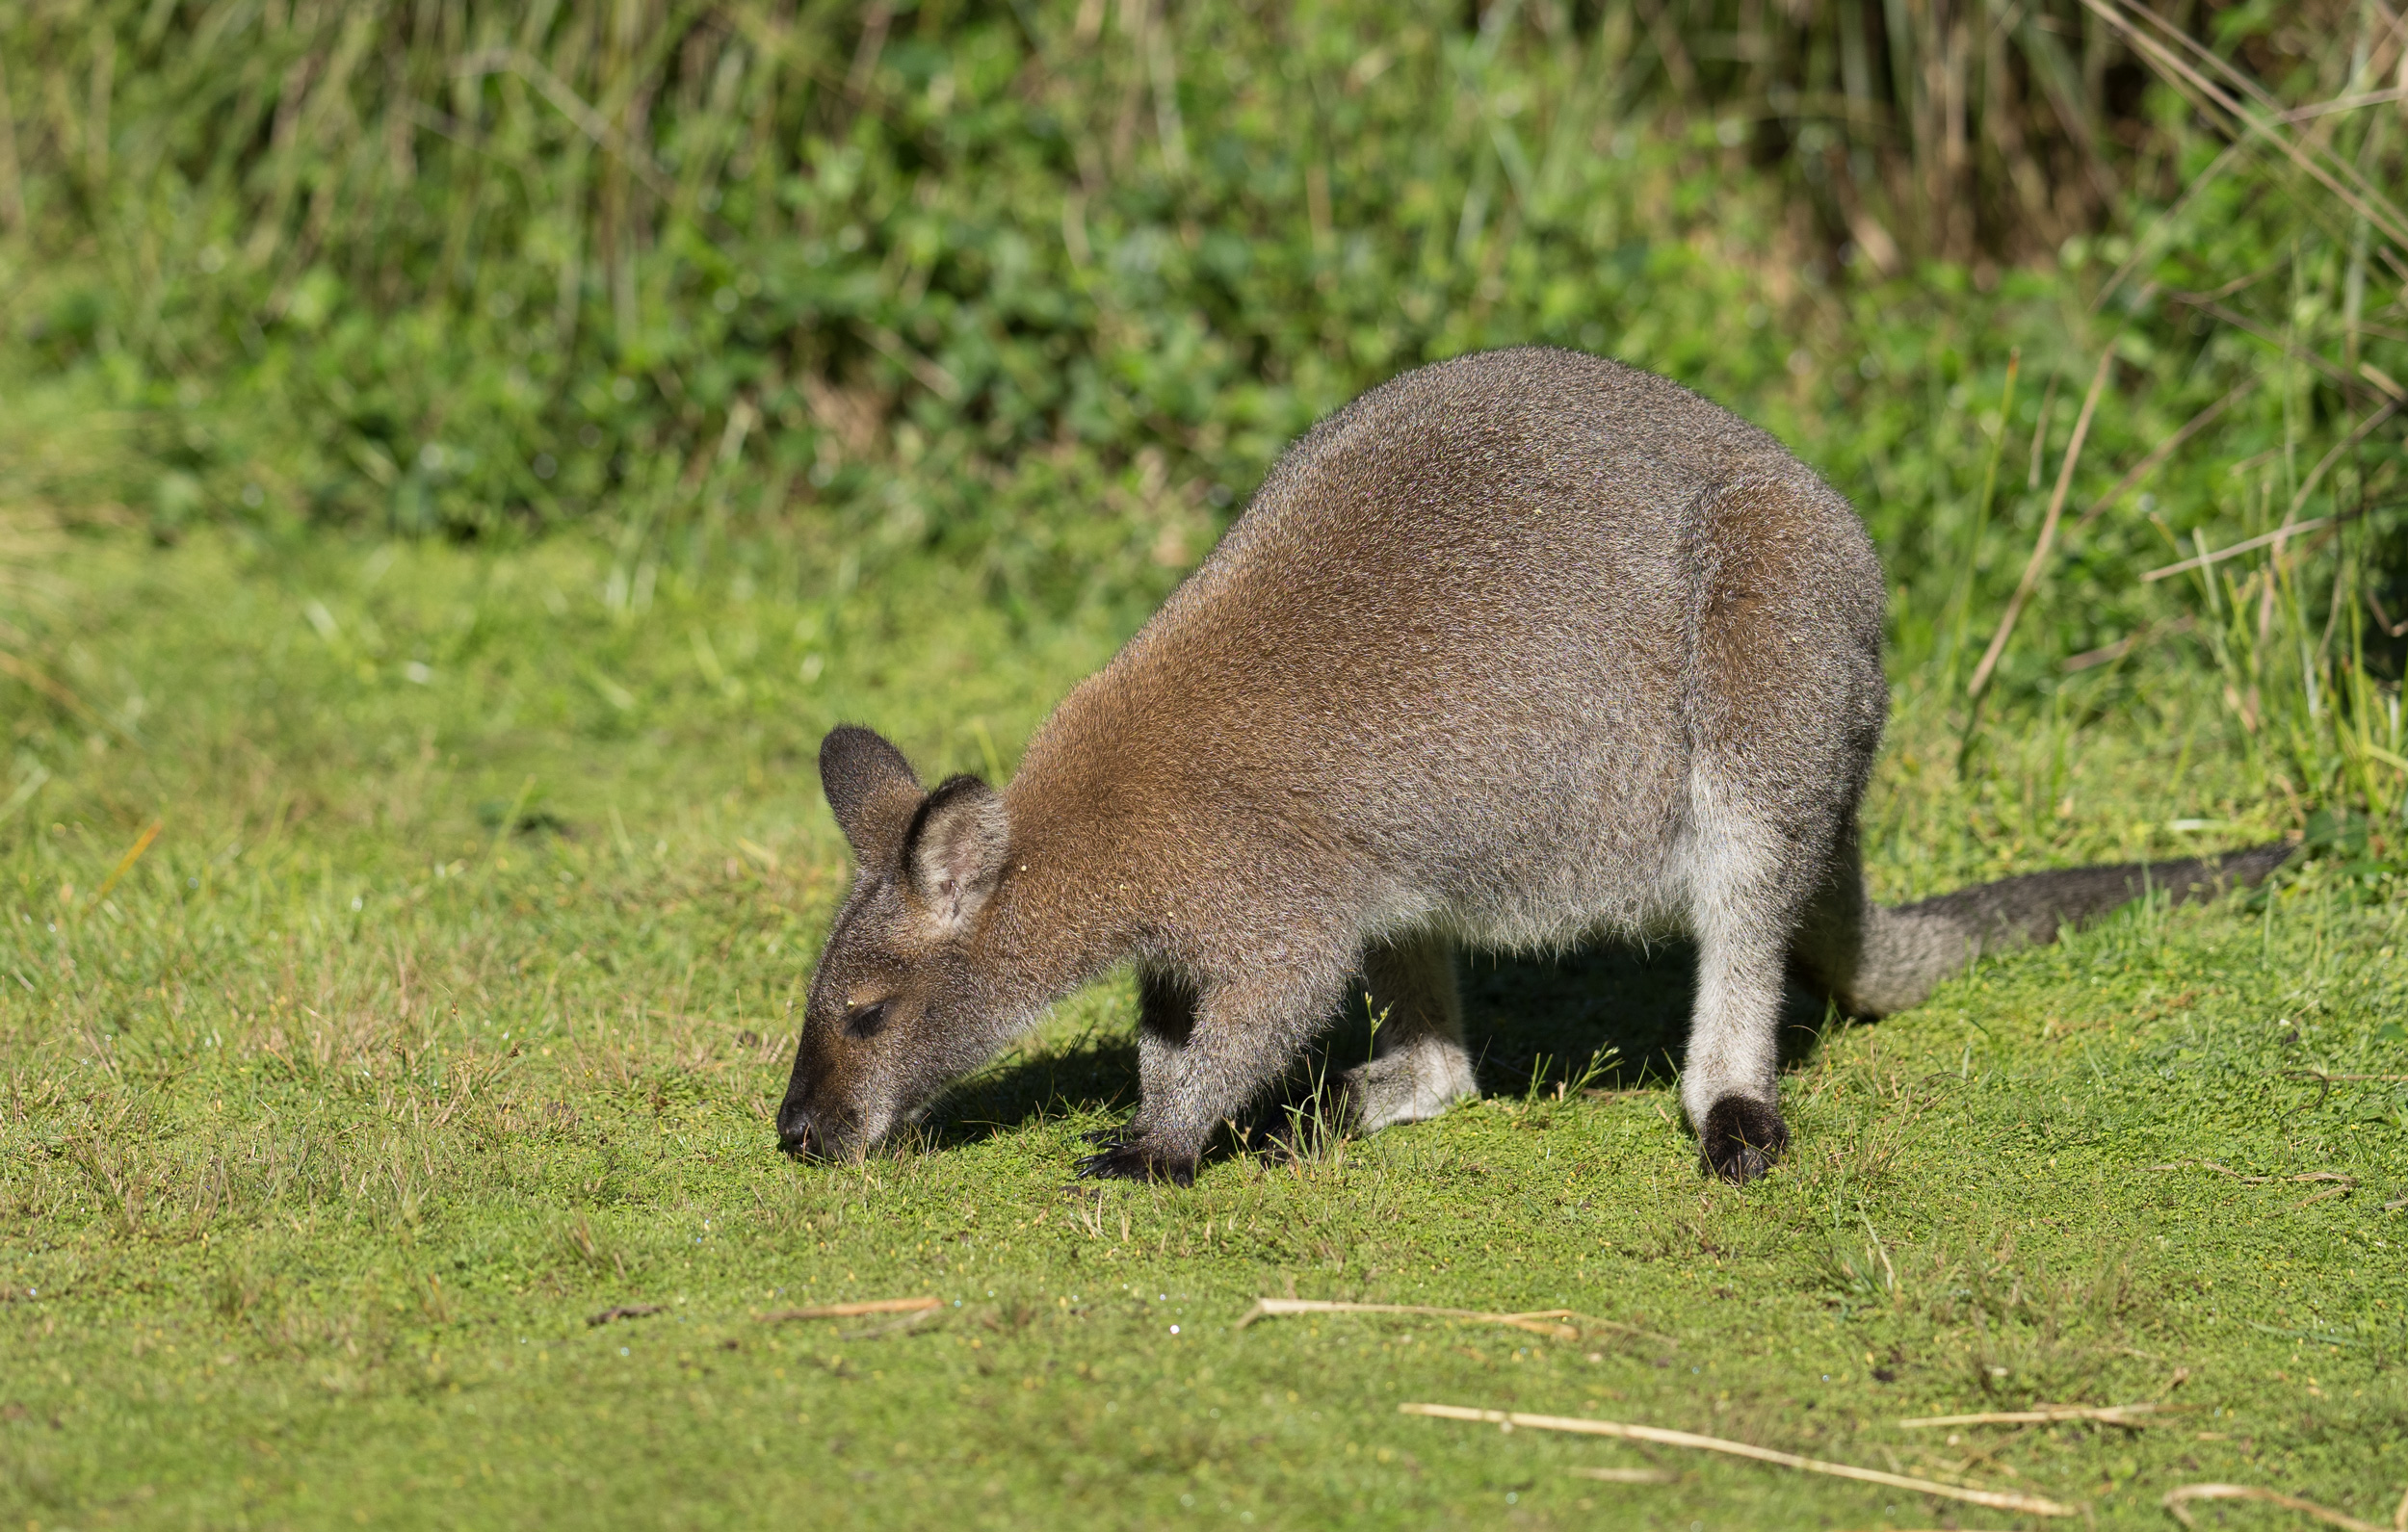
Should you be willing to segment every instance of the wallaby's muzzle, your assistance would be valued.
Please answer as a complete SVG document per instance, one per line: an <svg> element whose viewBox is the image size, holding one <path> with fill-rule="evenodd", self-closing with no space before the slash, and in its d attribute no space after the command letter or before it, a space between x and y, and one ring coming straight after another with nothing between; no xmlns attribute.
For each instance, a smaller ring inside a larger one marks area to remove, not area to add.
<svg viewBox="0 0 2408 1532"><path fill-rule="evenodd" d="M872 1073L865 1075L863 1062L807 1022L798 1044L795 1065L775 1120L780 1148L793 1156L822 1160L857 1160L877 1146L898 1120L894 1095Z"/></svg>
<svg viewBox="0 0 2408 1532"><path fill-rule="evenodd" d="M841 1158L857 1155L867 1147L857 1113L812 1102L811 1076L799 1059L775 1119L780 1146L787 1154L802 1158Z"/></svg>
<svg viewBox="0 0 2408 1532"><path fill-rule="evenodd" d="M871 1146L873 1139L859 1131L858 1120L850 1116L815 1113L791 1098L781 1106L777 1123L780 1148L798 1158L824 1160L858 1159Z"/></svg>
<svg viewBox="0 0 2408 1532"><path fill-rule="evenodd" d="M811 1123L807 1112L791 1099L781 1105L777 1123L780 1146L786 1153L798 1157L810 1157L813 1146Z"/></svg>

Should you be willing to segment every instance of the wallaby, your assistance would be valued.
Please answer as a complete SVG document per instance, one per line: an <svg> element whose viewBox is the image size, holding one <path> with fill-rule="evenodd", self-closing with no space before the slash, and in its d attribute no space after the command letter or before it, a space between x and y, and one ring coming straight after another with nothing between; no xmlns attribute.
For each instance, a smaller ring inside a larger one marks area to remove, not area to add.
<svg viewBox="0 0 2408 1532"><path fill-rule="evenodd" d="M1463 357L1395 377L1322 422L1287 453L1215 550L1105 669L1073 690L1033 739L1008 787L957 775L926 792L900 751L867 728L835 728L819 752L824 791L859 864L814 976L778 1132L793 1153L856 1155L1032 1026L1052 1002L1122 960L1137 966L1141 1104L1080 1175L1189 1181L1216 1128L1244 1109L1335 1017L1356 974L1384 1017L1372 1060L1343 1077L1345 1110L1362 1130L1434 1116L1477 1089L1460 1025L1455 948L1557 948L1597 934L1688 933L1699 969L1681 1095L1708 1171L1741 1182L1765 1172L1788 1143L1776 1098L1776 1024L1790 970L1866 1016L1910 1007L1976 954L2035 941L2157 886L2177 899L2264 875L2289 850L2278 844L2227 859L2041 872L1895 909L1869 904L1862 890L1855 818L1884 725L1883 573L1851 506L1769 435L1659 376L1576 352L1520 348Z"/></svg>

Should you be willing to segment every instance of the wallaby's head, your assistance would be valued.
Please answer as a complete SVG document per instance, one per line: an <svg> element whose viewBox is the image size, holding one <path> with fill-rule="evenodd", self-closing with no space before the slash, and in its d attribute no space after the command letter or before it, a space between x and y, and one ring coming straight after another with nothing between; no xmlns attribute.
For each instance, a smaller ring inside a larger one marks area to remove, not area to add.
<svg viewBox="0 0 2408 1532"><path fill-rule="evenodd" d="M991 963L979 960L984 921L1006 871L1012 834L1005 803L995 791L975 777L958 775L926 792L899 749L869 729L845 725L825 736L819 756L824 792L857 860L857 875L830 931L812 981L793 1075L776 1121L782 1144L792 1153L837 1156L856 1155L923 1108L947 1082L989 1057L1017 1032L1026 1008Z"/></svg>

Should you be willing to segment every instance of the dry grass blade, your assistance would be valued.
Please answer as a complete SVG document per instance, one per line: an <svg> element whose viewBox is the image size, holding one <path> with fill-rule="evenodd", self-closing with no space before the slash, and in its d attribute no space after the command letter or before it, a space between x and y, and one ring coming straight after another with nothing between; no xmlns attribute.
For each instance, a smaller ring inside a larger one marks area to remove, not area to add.
<svg viewBox="0 0 2408 1532"><path fill-rule="evenodd" d="M759 1316L762 1323L851 1317L886 1313L911 1313L939 1308L941 1300L933 1295L908 1298L860 1301L776 1311Z"/></svg>
<svg viewBox="0 0 2408 1532"><path fill-rule="evenodd" d="M2126 1426L2137 1426L2148 1423L2134 1417L2154 1413L2161 1406L2147 1402L2109 1407L2046 1406L2028 1411L1991 1412L1901 1419L1897 1423L1902 1428L1943 1427L1986 1424L2037 1424L2076 1421L2088 1421Z"/></svg>
<svg viewBox="0 0 2408 1532"><path fill-rule="evenodd" d="M2396 1532L2396 1526L2388 1529L2304 1499L2259 1487L2215 1483L2202 1483L2179 1487L2163 1495L2160 1503L2186 1526L2196 1525L2186 1506L2192 1500L2247 1500L2270 1504L2292 1510L2350 1532Z"/></svg>
<svg viewBox="0 0 2408 1532"><path fill-rule="evenodd" d="M2069 657L2059 665L2063 673L2072 674L2119 661L2137 648L2155 639L2186 633L2195 625L2195 618L2186 614L2173 622L2161 624L2146 623L2124 638L2099 648Z"/></svg>
<svg viewBox="0 0 2408 1532"><path fill-rule="evenodd" d="M936 1306L905 1312L897 1318L860 1329L838 1332L839 1338L847 1340L873 1338L913 1330L938 1319L950 1311Z"/></svg>
<svg viewBox="0 0 2408 1532"><path fill-rule="evenodd" d="M548 67L519 48L488 48L459 60L451 68L457 78L471 79L484 74L511 73L530 83L586 136L623 163L658 195L667 199L676 195L672 180L641 146L632 143Z"/></svg>
<svg viewBox="0 0 2408 1532"><path fill-rule="evenodd" d="M2255 389L2258 378L2247 378L2201 411L2146 454L2114 486L2097 498L2075 523L2077 532L2087 527L2129 491L2140 483L2195 434Z"/></svg>
<svg viewBox="0 0 2408 1532"><path fill-rule="evenodd" d="M2371 413L2319 460L2303 480L2290 505L2287 519L2295 518L2335 462L2353 450L2374 430L2397 413L2405 402L2395 395L2382 408Z"/></svg>
<svg viewBox="0 0 2408 1532"><path fill-rule="evenodd" d="M1585 1418L1531 1415L1439 1404L1406 1403L1400 1406L1400 1413L1445 1418L1495 1423L1508 1429L1525 1428L1601 1436L1714 1452L2001 1509L2049 1517L2081 1515L2081 1509L2036 1495L1965 1488L1848 1465L1831 1463L1728 1440L1665 1429Z"/></svg>
<svg viewBox="0 0 2408 1532"><path fill-rule="evenodd" d="M2260 1185L2285 1183L2340 1182L2343 1190L2354 1187L2358 1182L2356 1178L2335 1171L2318 1171L2285 1177L2249 1176L2214 1161L2201 1160L2197 1161L2179 1161L2151 1166L2151 1170L2163 1171L2189 1168L2202 1168L2244 1184ZM2347 1078L2356 1077L2331 1077L2335 1078Z"/></svg>
<svg viewBox="0 0 2408 1532"><path fill-rule="evenodd" d="M2232 142L2189 182L2179 198L2152 223L2121 266L2110 276L2092 300L2091 311L2098 314L2139 266L2157 252L2159 231L2176 228L2192 202L2229 166L2243 155L2244 144Z"/></svg>
<svg viewBox="0 0 2408 1532"><path fill-rule="evenodd" d="M2373 205L2338 180L2329 169L2219 86L2201 75L2156 39L2137 28L2113 0L2081 0L2084 5L2126 38L2151 64L2171 80L2187 85L2227 114L2246 131L2260 136L2393 242L2408 246L2408 221L2387 203Z"/></svg>
<svg viewBox="0 0 2408 1532"><path fill-rule="evenodd" d="M51 778L51 773L45 768L38 766L29 770L6 798L0 801L0 824L4 824L31 800Z"/></svg>
<svg viewBox="0 0 2408 1532"><path fill-rule="evenodd" d="M144 829L105 878L94 896L95 899L106 898L123 877L149 848L164 828L164 820L155 820Z"/></svg>
<svg viewBox="0 0 2408 1532"><path fill-rule="evenodd" d="M1558 1339L1578 1339L1582 1332L1574 1326L1554 1322L1572 1316L1573 1311L1560 1309L1524 1312L1496 1312L1433 1307L1270 1298L1263 1298L1238 1321L1236 1328L1243 1329L1257 1318L1314 1313L1379 1313L1414 1315L1507 1326Z"/></svg>
<svg viewBox="0 0 2408 1532"><path fill-rule="evenodd" d="M893 330L874 324L860 324L855 326L856 332L878 351L903 368L930 392L947 401L957 401L961 396L961 386L949 371L914 349Z"/></svg>
<svg viewBox="0 0 2408 1532"><path fill-rule="evenodd" d="M69 689L35 665L7 651L0 651L0 674L5 674L40 692L81 716L96 723L100 721L97 714Z"/></svg>
<svg viewBox="0 0 2408 1532"><path fill-rule="evenodd" d="M2044 571L2095 410L2112 367L2114 352L2111 343L2103 354L2071 436L2046 515L2032 554L1997 630L1968 687L1969 699L1980 697L2026 605Z"/></svg>
<svg viewBox="0 0 2408 1532"><path fill-rule="evenodd" d="M1572 1476L1605 1482L1634 1484L1665 1484L1673 1482L1675 1476L1663 1470L1651 1468L1619 1468L1581 1467L1567 1470Z"/></svg>
<svg viewBox="0 0 2408 1532"><path fill-rule="evenodd" d="M2318 351L2254 322L2230 307L2202 295L2168 289L2164 294L2170 300L2189 306L2260 341L2286 355L2319 372L2352 400L2365 397L2366 391L2355 377Z"/></svg>
<svg viewBox="0 0 2408 1532"><path fill-rule="evenodd" d="M2354 519L2354 514L2338 517L2320 517L2302 522L2294 522L2243 541L2143 573L2141 579L2143 583L2152 583L2190 569L2206 567L2272 543L2278 543L2305 532L2322 528L2335 522Z"/></svg>

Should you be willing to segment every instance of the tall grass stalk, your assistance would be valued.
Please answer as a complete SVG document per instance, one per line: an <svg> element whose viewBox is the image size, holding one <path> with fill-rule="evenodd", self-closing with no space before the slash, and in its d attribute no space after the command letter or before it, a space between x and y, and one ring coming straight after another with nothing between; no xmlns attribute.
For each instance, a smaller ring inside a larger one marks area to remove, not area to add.
<svg viewBox="0 0 2408 1532"><path fill-rule="evenodd" d="M1982 483L1958 558L1955 582L1942 628L1944 665L1940 689L1943 696L1953 696L1970 629L1977 561L1995 500L1999 469L2013 418L2013 404L2021 362L2020 348L2009 351L2000 401L1997 428L1983 471Z"/></svg>

